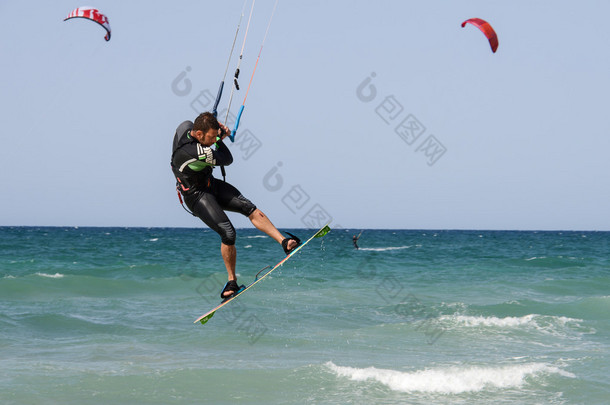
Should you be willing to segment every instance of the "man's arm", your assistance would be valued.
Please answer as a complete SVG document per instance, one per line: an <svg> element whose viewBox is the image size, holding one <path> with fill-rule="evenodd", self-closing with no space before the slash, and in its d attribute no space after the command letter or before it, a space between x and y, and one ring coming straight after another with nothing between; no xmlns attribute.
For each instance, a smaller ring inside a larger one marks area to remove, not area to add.
<svg viewBox="0 0 610 405"><path fill-rule="evenodd" d="M217 148L213 153L215 160L215 165L228 166L233 162L233 158L231 153L228 147L223 143L222 139L216 142Z"/></svg>

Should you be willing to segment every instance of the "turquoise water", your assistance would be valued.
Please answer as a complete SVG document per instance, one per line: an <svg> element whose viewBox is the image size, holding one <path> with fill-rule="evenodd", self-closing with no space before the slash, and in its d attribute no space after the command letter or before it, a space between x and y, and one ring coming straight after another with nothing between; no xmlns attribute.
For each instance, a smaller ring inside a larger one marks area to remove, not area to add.
<svg viewBox="0 0 610 405"><path fill-rule="evenodd" d="M0 228L0 404L223 404L227 403L262 404L606 404L610 395L610 257L610 233L592 232L403 231L365 230L355 251L350 237L361 230L334 230L321 240L317 239L253 289L215 315L205 326L192 321L215 305L227 275L220 257L218 236L206 229L5 228ZM248 284L260 268L277 262L284 256L280 246L256 230L238 230L238 281ZM289 230L306 238L312 231Z"/></svg>

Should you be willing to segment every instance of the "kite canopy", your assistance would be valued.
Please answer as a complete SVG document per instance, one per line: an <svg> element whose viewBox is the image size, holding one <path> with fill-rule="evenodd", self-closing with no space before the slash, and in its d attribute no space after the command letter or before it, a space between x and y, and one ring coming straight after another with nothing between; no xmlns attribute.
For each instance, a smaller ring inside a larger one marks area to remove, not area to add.
<svg viewBox="0 0 610 405"><path fill-rule="evenodd" d="M463 22L461 25L463 28L468 23L472 24L481 30L488 39L492 50L495 54L499 44L497 34L489 23L479 18L472 18Z"/></svg>
<svg viewBox="0 0 610 405"><path fill-rule="evenodd" d="M76 18L83 18L88 19L97 23L105 29L107 33L105 37L104 37L106 41L110 41L111 31L108 18L103 14L99 10L92 7L79 7L72 11L64 20L65 21L69 19Z"/></svg>

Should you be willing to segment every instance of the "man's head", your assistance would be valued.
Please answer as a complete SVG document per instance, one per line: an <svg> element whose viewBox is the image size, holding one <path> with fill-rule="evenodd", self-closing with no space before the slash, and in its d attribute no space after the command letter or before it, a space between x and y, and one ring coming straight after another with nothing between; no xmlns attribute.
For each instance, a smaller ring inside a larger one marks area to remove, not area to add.
<svg viewBox="0 0 610 405"><path fill-rule="evenodd" d="M201 114L195 119L193 127L191 131L191 136L198 140L203 146L212 146L217 141L217 137L220 136L220 125L215 116L209 112L206 112Z"/></svg>

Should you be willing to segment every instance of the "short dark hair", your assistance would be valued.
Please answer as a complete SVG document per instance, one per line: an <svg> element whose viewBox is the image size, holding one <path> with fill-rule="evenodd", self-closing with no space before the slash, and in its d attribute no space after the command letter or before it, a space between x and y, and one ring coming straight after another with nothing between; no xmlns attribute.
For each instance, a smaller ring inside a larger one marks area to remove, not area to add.
<svg viewBox="0 0 610 405"><path fill-rule="evenodd" d="M205 134L211 129L217 130L221 127L216 117L212 113L208 112L201 113L195 120L193 127L193 131L201 130Z"/></svg>

